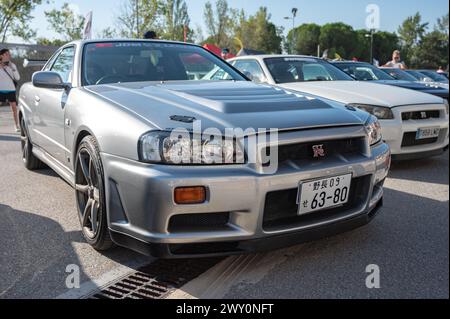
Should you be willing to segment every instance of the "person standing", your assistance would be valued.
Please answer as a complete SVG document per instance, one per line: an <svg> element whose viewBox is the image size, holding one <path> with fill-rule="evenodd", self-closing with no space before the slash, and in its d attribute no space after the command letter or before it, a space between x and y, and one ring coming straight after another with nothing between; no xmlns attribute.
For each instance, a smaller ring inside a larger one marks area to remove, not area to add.
<svg viewBox="0 0 450 319"><path fill-rule="evenodd" d="M384 66L385 67L395 68L404 70L408 68L407 67L403 61L401 59L401 54L399 50L395 50L393 53L392 58L392 60L386 63Z"/></svg>
<svg viewBox="0 0 450 319"><path fill-rule="evenodd" d="M444 70L442 66L439 66L438 70L436 72L440 74L442 74L446 73Z"/></svg>
<svg viewBox="0 0 450 319"><path fill-rule="evenodd" d="M11 62L11 55L9 49L1 49L0 52L0 102L9 102L11 108L14 116L15 128L16 132L20 131L17 114L17 100L16 95L17 83L20 79L20 75L15 64Z"/></svg>
<svg viewBox="0 0 450 319"><path fill-rule="evenodd" d="M228 58L230 54L230 50L228 48L224 48L223 50L222 48L221 54L221 58L226 61Z"/></svg>

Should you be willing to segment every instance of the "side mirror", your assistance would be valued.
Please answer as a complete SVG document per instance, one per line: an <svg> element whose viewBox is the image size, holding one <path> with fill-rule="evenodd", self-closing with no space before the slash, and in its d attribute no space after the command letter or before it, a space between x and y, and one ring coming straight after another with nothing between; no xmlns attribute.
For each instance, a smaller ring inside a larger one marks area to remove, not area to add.
<svg viewBox="0 0 450 319"><path fill-rule="evenodd" d="M61 77L58 73L54 72L45 71L41 71L39 72L35 72L32 77L32 83L35 87L53 89L63 89L67 90L71 88L70 84L68 83L64 83Z"/></svg>

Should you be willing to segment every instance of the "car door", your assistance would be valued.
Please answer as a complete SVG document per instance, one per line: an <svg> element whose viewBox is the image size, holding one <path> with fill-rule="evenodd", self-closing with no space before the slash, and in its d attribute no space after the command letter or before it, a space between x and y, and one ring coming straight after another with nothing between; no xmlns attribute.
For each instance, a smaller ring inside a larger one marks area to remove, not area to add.
<svg viewBox="0 0 450 319"><path fill-rule="evenodd" d="M66 163L65 156L69 152L65 146L64 123L65 106L70 96L70 91L61 89L36 88L35 101L36 109L39 114L40 122L36 127L39 134L39 143L41 147L55 159L62 164ZM73 70L75 51L75 46L70 46L62 49L47 71L57 72L65 83L71 83Z"/></svg>
<svg viewBox="0 0 450 319"><path fill-rule="evenodd" d="M258 61L250 59L245 59L243 60L238 60L234 62L233 63L234 68L235 67L248 77L254 82L259 83L264 83L268 82L267 78L265 74Z"/></svg>

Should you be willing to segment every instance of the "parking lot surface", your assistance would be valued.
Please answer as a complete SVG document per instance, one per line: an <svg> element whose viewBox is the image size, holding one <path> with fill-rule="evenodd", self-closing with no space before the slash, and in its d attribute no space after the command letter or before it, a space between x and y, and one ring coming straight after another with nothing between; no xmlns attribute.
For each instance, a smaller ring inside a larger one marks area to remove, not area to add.
<svg viewBox="0 0 450 319"><path fill-rule="evenodd" d="M394 163L389 178L386 183L384 206L379 216L369 225L345 234L269 253L229 257L219 264L175 293L173 297L219 298L449 298L449 264L449 170L449 157L448 152L441 157L423 160ZM74 193L70 186L49 169L33 172L26 171L21 161L19 135L14 133L9 108L0 106L0 235L0 298L54 298L68 291L66 286L67 266L76 265L80 267L81 282L86 284L102 278L114 279L114 271L118 274L152 262L152 258L139 255L121 248L105 253L97 252L84 242L81 233L75 206ZM367 265L377 265L380 270L380 289L370 289L366 287Z"/></svg>

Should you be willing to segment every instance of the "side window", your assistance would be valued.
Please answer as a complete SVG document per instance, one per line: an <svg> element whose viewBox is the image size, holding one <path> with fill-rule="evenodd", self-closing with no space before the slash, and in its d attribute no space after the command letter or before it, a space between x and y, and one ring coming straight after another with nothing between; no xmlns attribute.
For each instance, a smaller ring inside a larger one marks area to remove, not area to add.
<svg viewBox="0 0 450 319"><path fill-rule="evenodd" d="M61 77L64 82L71 82L71 77L73 68L74 60L75 48L73 47L69 47L64 49L63 49L59 55L56 59L51 68L50 71L57 72Z"/></svg>
<svg viewBox="0 0 450 319"><path fill-rule="evenodd" d="M303 67L303 73L304 81L330 80L332 80L332 78L328 72L322 65L316 64L304 64Z"/></svg>
<svg viewBox="0 0 450 319"><path fill-rule="evenodd" d="M253 60L239 60L241 61L236 61L234 64L235 67L240 70L243 74L248 75L246 76L251 75L252 82L253 81L258 83L267 82L266 76L265 76L263 71L260 65L257 61Z"/></svg>
<svg viewBox="0 0 450 319"><path fill-rule="evenodd" d="M56 58L59 56L60 52L55 53L52 57L51 57L43 68L42 71L50 71L51 68Z"/></svg>

